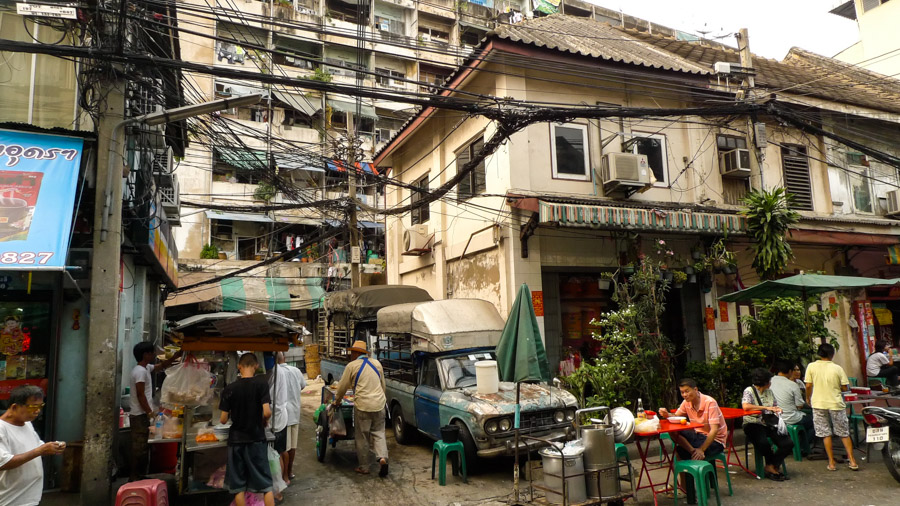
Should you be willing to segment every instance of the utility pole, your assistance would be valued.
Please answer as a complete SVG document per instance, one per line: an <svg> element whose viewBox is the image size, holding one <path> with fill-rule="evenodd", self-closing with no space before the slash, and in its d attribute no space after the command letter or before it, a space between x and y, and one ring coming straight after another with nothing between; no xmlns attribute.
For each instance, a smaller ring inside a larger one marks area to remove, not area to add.
<svg viewBox="0 0 900 506"><path fill-rule="evenodd" d="M107 107L99 121L96 172L96 203L94 214L93 255L91 282L85 406L85 426L81 488L81 498L83 504L105 504L109 502L117 414L117 394L116 375L118 367L118 334L120 273L122 234L122 197L123 155L126 136L121 123L124 117L123 81L116 80L106 83L108 93L106 100ZM101 203L108 191L113 205L108 208ZM115 134L119 133L117 145L112 145ZM107 222L105 235L102 229ZM103 218L108 212L108 221Z"/></svg>
<svg viewBox="0 0 900 506"><path fill-rule="evenodd" d="M359 243L358 221L356 199L357 170L355 165L356 161L356 135L350 122L348 122L348 141L350 149L347 150L348 178L348 195L350 203L349 215L350 237L351 249L350 247L351 261L351 288L356 288L360 286L360 277L359 266L361 254Z"/></svg>
<svg viewBox="0 0 900 506"><path fill-rule="evenodd" d="M755 156L756 164L759 172L760 188L765 190L764 169L763 164L765 157L764 148L759 145L755 136L754 121L754 116L748 116L746 121L748 134L752 139L754 146L753 152ZM737 40L740 57L740 66L744 69L752 69L753 65L752 56L749 43L749 33L747 28L741 28L737 35ZM752 73L746 73L742 83L741 89L738 93L738 98L745 102L755 99L754 93L755 83L755 79Z"/></svg>

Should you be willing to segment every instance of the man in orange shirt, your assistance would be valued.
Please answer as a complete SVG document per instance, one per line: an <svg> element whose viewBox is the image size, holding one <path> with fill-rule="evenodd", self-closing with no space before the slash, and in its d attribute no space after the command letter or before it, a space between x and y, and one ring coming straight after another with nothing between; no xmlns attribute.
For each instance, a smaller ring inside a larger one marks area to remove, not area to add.
<svg viewBox="0 0 900 506"><path fill-rule="evenodd" d="M705 426L692 430L686 430L671 433L672 439L676 446L676 450L680 459L706 460L723 451L727 440L727 426L723 415L715 399L710 396L700 393L695 380L688 378L683 378L679 383L679 388L683 401L679 408L673 414L664 408L660 409L660 414L663 419L669 416L687 416L691 423L701 423Z"/></svg>

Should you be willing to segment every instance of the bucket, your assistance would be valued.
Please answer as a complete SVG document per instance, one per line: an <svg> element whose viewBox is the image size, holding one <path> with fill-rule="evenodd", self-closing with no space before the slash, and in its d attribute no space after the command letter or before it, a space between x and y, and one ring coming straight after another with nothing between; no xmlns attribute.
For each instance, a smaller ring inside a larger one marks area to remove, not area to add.
<svg viewBox="0 0 900 506"><path fill-rule="evenodd" d="M476 377L477 393L482 394L494 394L498 392L499 388L499 378L497 362L492 360L483 360L475 363Z"/></svg>
<svg viewBox="0 0 900 506"><path fill-rule="evenodd" d="M448 443L456 443L459 439L459 434L460 430L457 425L447 425L440 428L441 438L443 442Z"/></svg>
<svg viewBox="0 0 900 506"><path fill-rule="evenodd" d="M542 458L542 462L544 478L544 485L552 491L546 491L546 500L552 504L563 504L563 469L566 476L566 485L567 503L571 504L585 502L587 498L584 475L584 466L582 458L582 452L563 456L554 448L544 448L539 453ZM570 479L568 475L573 475Z"/></svg>
<svg viewBox="0 0 900 506"><path fill-rule="evenodd" d="M587 494L589 498L604 499L619 495L620 491L620 485L618 479L618 470L615 466L617 461L615 453L615 431L611 425L603 424L596 424L583 427L581 433L584 446L584 466L587 471L599 471L595 473L590 473L585 476Z"/></svg>

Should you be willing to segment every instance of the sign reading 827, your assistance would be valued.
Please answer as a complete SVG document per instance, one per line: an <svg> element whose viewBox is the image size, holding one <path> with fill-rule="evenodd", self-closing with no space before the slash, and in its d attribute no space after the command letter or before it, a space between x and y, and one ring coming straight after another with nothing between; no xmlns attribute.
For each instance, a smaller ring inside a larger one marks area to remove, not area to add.
<svg viewBox="0 0 900 506"><path fill-rule="evenodd" d="M31 252L4 252L0 254L0 264L16 264L29 265L33 264L40 265L44 265L48 263L50 259L54 256L54 252L41 252L37 253Z"/></svg>

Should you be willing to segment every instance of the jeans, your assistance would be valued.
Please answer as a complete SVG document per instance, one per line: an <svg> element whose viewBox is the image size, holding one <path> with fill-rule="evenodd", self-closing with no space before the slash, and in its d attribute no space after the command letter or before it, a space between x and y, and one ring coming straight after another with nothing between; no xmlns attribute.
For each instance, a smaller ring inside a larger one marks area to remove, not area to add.
<svg viewBox="0 0 900 506"><path fill-rule="evenodd" d="M765 456L765 463L779 469L783 463L785 458L792 453L794 445L788 435L779 435L776 428L761 424L755 423L745 423L743 427L747 440L753 444L757 454ZM767 439L771 438L777 448L774 453Z"/></svg>

